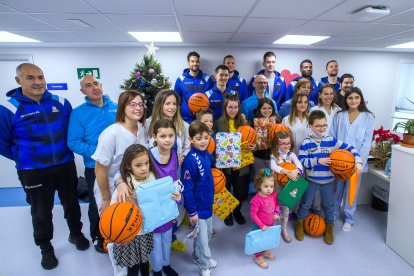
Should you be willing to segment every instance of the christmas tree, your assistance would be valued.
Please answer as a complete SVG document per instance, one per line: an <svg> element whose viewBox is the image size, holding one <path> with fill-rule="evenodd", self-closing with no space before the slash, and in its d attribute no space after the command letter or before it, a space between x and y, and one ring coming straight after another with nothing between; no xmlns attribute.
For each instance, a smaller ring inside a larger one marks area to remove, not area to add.
<svg viewBox="0 0 414 276"><path fill-rule="evenodd" d="M165 89L169 89L171 86L168 77L164 77L161 73L162 73L160 64L155 58L153 54L146 54L140 64L137 63L135 67L131 73L129 79L125 80L124 85L121 85L121 88L125 90L135 90L143 94L145 100L147 111L147 117L151 116L154 101L157 94L160 90Z"/></svg>

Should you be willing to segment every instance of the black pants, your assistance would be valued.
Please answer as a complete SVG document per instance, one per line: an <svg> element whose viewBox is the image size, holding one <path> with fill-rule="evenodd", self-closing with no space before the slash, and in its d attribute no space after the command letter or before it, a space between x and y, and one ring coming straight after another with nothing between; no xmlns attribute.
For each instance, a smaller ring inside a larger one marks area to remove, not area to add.
<svg viewBox="0 0 414 276"><path fill-rule="evenodd" d="M39 246L50 243L53 237L53 230L52 211L54 204L54 194L57 189L58 195L64 210L64 216L67 222L71 234L76 236L81 234L82 225L80 208L77 196L77 173L74 161L61 165L40 170L18 170L18 175L26 195L26 200L31 206L31 210L33 229L33 233L35 244Z"/></svg>
<svg viewBox="0 0 414 276"><path fill-rule="evenodd" d="M142 276L149 276L149 262L145 262L147 263L140 263L139 265L135 265L132 267L128 267L128 269L127 276L138 276L140 271L141 275Z"/></svg>
<svg viewBox="0 0 414 276"><path fill-rule="evenodd" d="M85 178L87 182L88 186L88 193L89 203L88 214L90 225L90 235L92 239L93 240L94 240L101 237L99 230L99 219L100 219L98 210L96 202L94 195L94 184L96 176L95 177L95 172L94 168L85 168Z"/></svg>
<svg viewBox="0 0 414 276"><path fill-rule="evenodd" d="M234 210L233 213L239 213L242 206L242 202L248 198L249 187L250 179L250 165L239 170L231 170L231 173L225 174L226 180L226 189L231 192L234 196L240 203Z"/></svg>

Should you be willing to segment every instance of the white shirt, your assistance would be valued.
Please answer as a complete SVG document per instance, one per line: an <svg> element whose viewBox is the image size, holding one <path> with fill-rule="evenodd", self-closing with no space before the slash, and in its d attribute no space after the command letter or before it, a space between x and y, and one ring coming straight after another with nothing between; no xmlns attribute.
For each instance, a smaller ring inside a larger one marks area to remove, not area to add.
<svg viewBox="0 0 414 276"><path fill-rule="evenodd" d="M298 157L299 153L299 149L301 145L309 133L309 127L308 120L305 118L302 123L299 118L295 118L293 125L290 125L289 122L290 115L287 116L282 119L282 124L286 125L291 131L292 133L294 144L294 152Z"/></svg>

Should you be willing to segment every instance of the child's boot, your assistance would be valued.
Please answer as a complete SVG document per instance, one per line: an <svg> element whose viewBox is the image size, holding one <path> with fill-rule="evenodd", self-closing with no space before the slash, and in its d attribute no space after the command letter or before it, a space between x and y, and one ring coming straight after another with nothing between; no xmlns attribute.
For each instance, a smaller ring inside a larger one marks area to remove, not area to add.
<svg viewBox="0 0 414 276"><path fill-rule="evenodd" d="M304 238L304 232L303 223L304 221L300 219L299 218L296 222L295 231L295 236L297 240L302 241Z"/></svg>
<svg viewBox="0 0 414 276"><path fill-rule="evenodd" d="M256 264L261 268L263 269L267 269L269 267L265 260L263 256L255 257L253 254L253 259Z"/></svg>
<svg viewBox="0 0 414 276"><path fill-rule="evenodd" d="M288 227L289 214L289 210L288 207L284 206L285 207L281 207L282 215L282 238L286 243L290 243L292 240L288 233L287 229Z"/></svg>
<svg viewBox="0 0 414 276"><path fill-rule="evenodd" d="M326 230L324 234L324 239L325 243L329 244L329 245L333 244L334 240L334 224L327 224L327 226Z"/></svg>

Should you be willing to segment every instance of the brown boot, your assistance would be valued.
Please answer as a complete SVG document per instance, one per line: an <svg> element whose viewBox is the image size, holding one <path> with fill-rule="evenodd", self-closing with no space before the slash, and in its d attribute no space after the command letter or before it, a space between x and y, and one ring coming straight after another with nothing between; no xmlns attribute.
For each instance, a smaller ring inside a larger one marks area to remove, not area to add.
<svg viewBox="0 0 414 276"><path fill-rule="evenodd" d="M324 239L325 243L329 244L329 245L333 244L334 240L334 224L327 224L327 226L326 230L324 234Z"/></svg>
<svg viewBox="0 0 414 276"><path fill-rule="evenodd" d="M304 221L300 219L299 218L296 222L295 231L295 236L297 240L302 241L304 238L304 232L303 223Z"/></svg>
<svg viewBox="0 0 414 276"><path fill-rule="evenodd" d="M287 243L291 243L292 240L288 233L287 229L288 227L289 212L289 208L285 206L283 206L282 208L281 206L282 219L281 217L282 223L282 239Z"/></svg>

